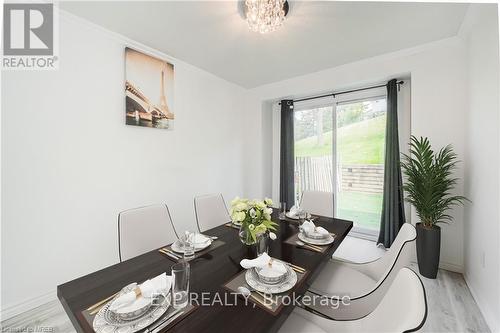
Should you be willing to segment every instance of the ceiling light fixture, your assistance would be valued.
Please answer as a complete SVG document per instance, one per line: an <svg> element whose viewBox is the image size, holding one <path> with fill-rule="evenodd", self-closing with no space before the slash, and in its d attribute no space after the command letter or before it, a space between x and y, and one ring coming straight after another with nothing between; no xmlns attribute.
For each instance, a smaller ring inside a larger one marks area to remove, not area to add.
<svg viewBox="0 0 500 333"><path fill-rule="evenodd" d="M274 31L282 25L288 12L289 8L288 0L245 0L246 10L246 20L251 31L262 33L262 34Z"/></svg>

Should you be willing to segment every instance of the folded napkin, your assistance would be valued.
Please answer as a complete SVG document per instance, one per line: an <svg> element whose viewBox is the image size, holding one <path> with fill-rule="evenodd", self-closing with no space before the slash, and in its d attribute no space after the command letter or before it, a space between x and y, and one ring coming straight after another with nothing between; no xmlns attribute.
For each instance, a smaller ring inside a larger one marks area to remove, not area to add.
<svg viewBox="0 0 500 333"><path fill-rule="evenodd" d="M136 287L136 289L125 294L124 294L113 301L113 302L110 306L110 310L115 311L121 308L128 306L132 304L141 296L145 298L151 298L162 292L169 290L171 286L172 281L172 277L166 275L166 272L154 278L149 280Z"/></svg>
<svg viewBox="0 0 500 333"><path fill-rule="evenodd" d="M194 233L187 231L186 231L184 235L178 240L179 247L183 248L185 243L185 242L189 242L196 250L201 249L207 247L211 241L212 240L208 237L202 234L198 233Z"/></svg>
<svg viewBox="0 0 500 333"><path fill-rule="evenodd" d="M295 216L299 213L301 209L297 206L295 205L291 207L289 211L289 215L294 216Z"/></svg>
<svg viewBox="0 0 500 333"><path fill-rule="evenodd" d="M314 222L307 220L302 224L302 228L306 234L310 234L314 233L322 235L328 235L329 233L329 231L324 228L319 226L320 227L315 226Z"/></svg>
<svg viewBox="0 0 500 333"><path fill-rule="evenodd" d="M204 244L211 240L210 238L204 235L199 233L196 233L192 235L191 241L194 245L203 244Z"/></svg>
<svg viewBox="0 0 500 333"><path fill-rule="evenodd" d="M240 264L244 269L257 268L264 269L267 271L272 271L279 274L283 274L287 272L286 266L282 263L272 259L267 253L264 253L255 259L250 260L246 259L241 260Z"/></svg>

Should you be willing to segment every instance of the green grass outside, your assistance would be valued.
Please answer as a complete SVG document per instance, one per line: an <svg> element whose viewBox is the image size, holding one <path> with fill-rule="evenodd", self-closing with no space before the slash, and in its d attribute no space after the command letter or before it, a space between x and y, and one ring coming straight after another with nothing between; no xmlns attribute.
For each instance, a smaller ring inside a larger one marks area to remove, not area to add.
<svg viewBox="0 0 500 333"><path fill-rule="evenodd" d="M355 226L370 229L374 229L378 230L380 222L382 202L382 194L374 194L354 192L341 192L338 199L337 216L339 218L353 221Z"/></svg>
<svg viewBox="0 0 500 333"><path fill-rule="evenodd" d="M384 153L385 116L379 117L348 125L338 129L338 155L342 164L382 164ZM332 154L332 131L324 133L324 141L326 143L322 146L317 146L317 137L313 136L295 142L295 156L323 156Z"/></svg>
<svg viewBox="0 0 500 333"><path fill-rule="evenodd" d="M385 125L387 119L383 116L344 126L338 130L338 151L340 158L340 163L345 165L354 164L383 164ZM353 221L355 225L364 228L378 230L379 226L382 203L382 194L374 194L355 192L341 192L337 201L338 207L337 216L340 218ZM324 140L325 144L322 146L317 146L317 137L314 136L300 140L295 143L295 152L296 156L323 156L332 154L332 131L324 133Z"/></svg>

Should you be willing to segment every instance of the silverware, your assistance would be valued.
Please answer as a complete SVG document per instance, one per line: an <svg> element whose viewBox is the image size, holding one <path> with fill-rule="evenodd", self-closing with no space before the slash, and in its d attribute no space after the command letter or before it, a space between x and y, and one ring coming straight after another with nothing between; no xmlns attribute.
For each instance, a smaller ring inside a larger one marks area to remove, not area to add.
<svg viewBox="0 0 500 333"><path fill-rule="evenodd" d="M250 286L248 286L248 288L250 291L255 293L259 295L264 300L268 300L273 304L277 305L278 304L276 300L271 297L273 296L267 297L266 298L266 294L255 289Z"/></svg>
<svg viewBox="0 0 500 333"><path fill-rule="evenodd" d="M90 315L94 315L100 311L103 306L104 306L116 296L119 292L116 293L101 301L95 304L91 307L88 310Z"/></svg>
<svg viewBox="0 0 500 333"><path fill-rule="evenodd" d="M298 244L299 242L304 245L309 247L314 248L321 251L323 249L319 246L307 243L301 241L297 241Z"/></svg>
<svg viewBox="0 0 500 333"><path fill-rule="evenodd" d="M98 313L107 303L108 302L105 302L101 304L100 305L89 312L90 315L94 315ZM110 301L109 299L108 301Z"/></svg>
<svg viewBox="0 0 500 333"><path fill-rule="evenodd" d="M118 292L114 294L94 304L88 308L87 307L87 311L91 311L98 307L99 308L108 301L112 299L112 298L118 294Z"/></svg>
<svg viewBox="0 0 500 333"><path fill-rule="evenodd" d="M301 273L305 273L306 271L305 269L299 266L295 265L291 263L287 263L292 269L296 271Z"/></svg>
<svg viewBox="0 0 500 333"><path fill-rule="evenodd" d="M319 246L309 244L305 244L308 246L316 249L320 251L322 251L323 248Z"/></svg>
<svg viewBox="0 0 500 333"><path fill-rule="evenodd" d="M297 265L293 264L289 262L287 262L283 260L277 259L279 261L285 264L290 266L291 268L297 272L301 273L305 273L306 271L306 269Z"/></svg>
<svg viewBox="0 0 500 333"><path fill-rule="evenodd" d="M163 250L159 250L159 252L165 255L166 255L171 258L177 261L178 259L179 261L179 258L168 252Z"/></svg>
<svg viewBox="0 0 500 333"><path fill-rule="evenodd" d="M155 326L147 329L146 328L145 333L154 333L158 332L167 326L173 321L184 313L184 309L178 309L173 312L164 318L157 322Z"/></svg>
<svg viewBox="0 0 500 333"><path fill-rule="evenodd" d="M214 241L218 239L218 237L216 236L208 236L210 239Z"/></svg>
<svg viewBox="0 0 500 333"><path fill-rule="evenodd" d="M296 267L292 266L291 267L292 269L298 273L302 273L302 274L306 272L306 271Z"/></svg>
<svg viewBox="0 0 500 333"><path fill-rule="evenodd" d="M264 300L269 300L272 304L277 305L278 305L278 304L277 300L273 299L272 296L266 297L267 296L263 293L252 288L252 291L256 293L261 296Z"/></svg>
<svg viewBox="0 0 500 333"><path fill-rule="evenodd" d="M177 259L182 259L182 256L167 248L163 248L159 250L161 252L165 254L169 254Z"/></svg>
<svg viewBox="0 0 500 333"><path fill-rule="evenodd" d="M176 257L180 260L181 259L183 259L183 255L181 255L171 250L166 250L167 252Z"/></svg>
<svg viewBox="0 0 500 333"><path fill-rule="evenodd" d="M262 300L255 296L248 288L244 286L241 286L237 288L237 289L239 293L246 297L250 297L256 302L262 305L270 310L272 310L272 306L268 304L265 302L265 298ZM260 294L258 295L262 297Z"/></svg>
<svg viewBox="0 0 500 333"><path fill-rule="evenodd" d="M161 250L157 250L161 253L168 256L168 257L172 258L176 260L178 260L178 257L170 253L163 249L159 249Z"/></svg>
<svg viewBox="0 0 500 333"><path fill-rule="evenodd" d="M322 253L322 251L318 248L312 246L308 244L306 244L300 241L296 241L297 246L302 248L310 250L315 252Z"/></svg>
<svg viewBox="0 0 500 333"><path fill-rule="evenodd" d="M94 315L98 313L106 303L105 303L100 306L89 312L90 315Z"/></svg>

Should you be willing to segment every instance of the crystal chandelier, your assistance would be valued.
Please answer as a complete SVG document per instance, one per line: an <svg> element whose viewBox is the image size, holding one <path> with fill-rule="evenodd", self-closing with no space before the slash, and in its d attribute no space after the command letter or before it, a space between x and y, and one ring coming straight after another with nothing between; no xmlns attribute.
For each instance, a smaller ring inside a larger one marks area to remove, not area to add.
<svg viewBox="0 0 500 333"><path fill-rule="evenodd" d="M266 33L274 31L283 24L283 22L288 11L288 2L285 0L245 0L246 10L246 19L250 29L255 32Z"/></svg>

